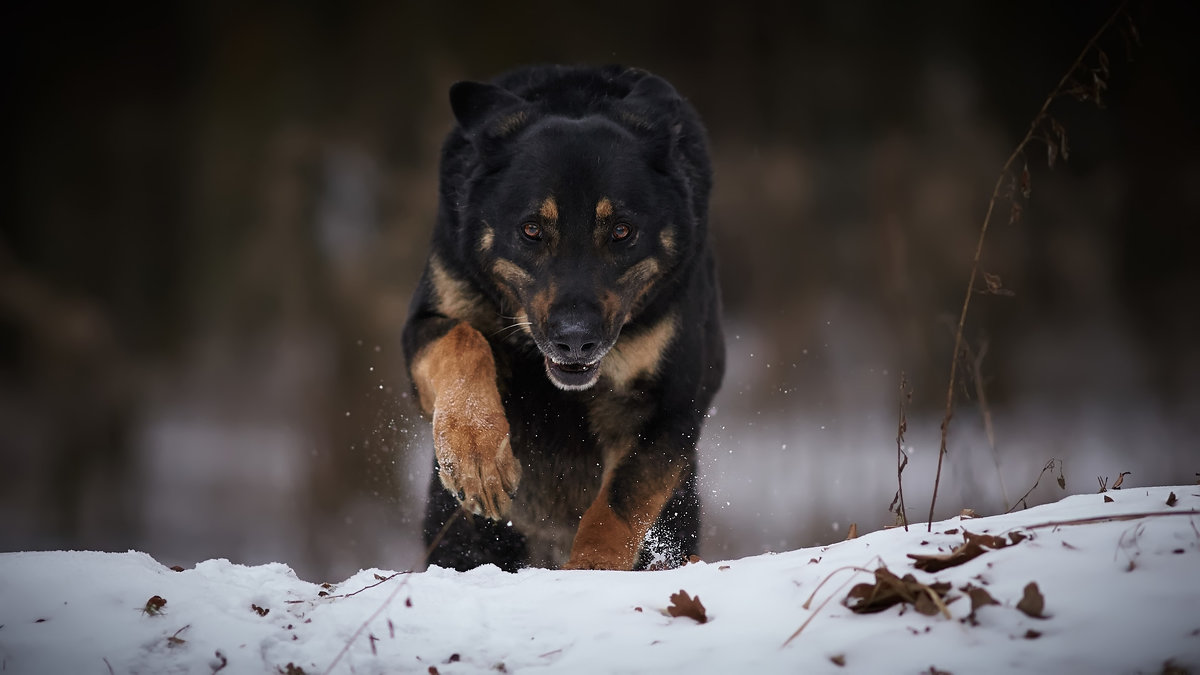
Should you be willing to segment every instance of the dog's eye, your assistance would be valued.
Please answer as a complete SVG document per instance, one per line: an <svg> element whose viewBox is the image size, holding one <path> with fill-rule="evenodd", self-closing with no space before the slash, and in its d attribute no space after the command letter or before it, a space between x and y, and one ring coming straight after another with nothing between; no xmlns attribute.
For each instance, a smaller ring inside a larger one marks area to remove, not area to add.
<svg viewBox="0 0 1200 675"><path fill-rule="evenodd" d="M522 232L526 238L533 240L541 240L542 229L537 223L531 222L523 223Z"/></svg>
<svg viewBox="0 0 1200 675"><path fill-rule="evenodd" d="M628 223L616 223L612 229L611 234L613 241L622 241L627 239L633 234L633 229Z"/></svg>

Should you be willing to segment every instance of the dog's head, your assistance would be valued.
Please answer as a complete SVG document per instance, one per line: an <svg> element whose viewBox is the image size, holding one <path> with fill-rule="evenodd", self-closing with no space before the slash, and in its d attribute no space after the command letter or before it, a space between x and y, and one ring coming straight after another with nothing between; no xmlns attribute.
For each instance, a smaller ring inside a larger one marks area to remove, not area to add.
<svg viewBox="0 0 1200 675"><path fill-rule="evenodd" d="M493 291L506 314L507 325L530 336L542 354L550 381L563 390L582 390L593 386L600 376L600 364L617 341L624 326L667 288L699 237L691 196L693 178L677 150L681 128L676 119L681 101L669 83L648 74L616 96L575 91L578 114L562 114L571 101L525 100L495 85L466 82L451 89L452 109L475 154L458 203L459 242L472 248L460 251L461 258L473 261L480 283Z"/></svg>

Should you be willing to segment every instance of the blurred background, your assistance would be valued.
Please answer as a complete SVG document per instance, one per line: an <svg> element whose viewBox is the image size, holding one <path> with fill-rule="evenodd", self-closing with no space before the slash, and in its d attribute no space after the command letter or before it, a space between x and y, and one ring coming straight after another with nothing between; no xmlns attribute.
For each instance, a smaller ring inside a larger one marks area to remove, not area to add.
<svg viewBox="0 0 1200 675"><path fill-rule="evenodd" d="M616 0L599 7L535 0L521 3L178 2L143 5L14 3L3 9L4 191L0 221L0 549L143 549L170 566L221 556L240 563L287 562L305 579L337 581L362 567L409 568L420 560L418 529L431 453L427 426L414 412L398 339L434 221L438 146L452 123L445 90L458 79L484 79L525 62L624 63L665 75L695 105L708 125L716 177L711 216L724 287L730 368L700 446L707 560L839 541L852 521L864 532L892 524L901 377L910 383L905 491L911 519L927 516L953 337L980 225L998 172L1046 96L1116 4L1109 2L749 2ZM1064 97L1050 110L1070 136L1070 159L1047 169L1045 145L1030 145L1031 197L1015 225L1001 203L982 261L1013 295L976 294L965 331L987 404L970 376L960 383L936 515L1001 512L1032 487L1046 461L1059 458L1069 492L1095 492L1098 478L1131 471L1124 486L1193 483L1200 468L1200 264L1200 96L1195 3L1169 0L1131 6L1141 45L1128 50L1123 21L1100 41L1112 69L1102 109ZM1029 504L1058 499L1057 468L1029 495ZM994 451L983 426L985 409L994 423Z"/></svg>

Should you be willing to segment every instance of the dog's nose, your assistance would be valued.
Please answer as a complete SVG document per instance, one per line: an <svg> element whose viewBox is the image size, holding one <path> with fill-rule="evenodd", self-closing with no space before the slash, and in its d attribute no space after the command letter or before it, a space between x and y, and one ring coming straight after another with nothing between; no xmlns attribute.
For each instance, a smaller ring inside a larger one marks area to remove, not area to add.
<svg viewBox="0 0 1200 675"><path fill-rule="evenodd" d="M552 322L548 337L564 360L588 361L594 354L599 342L597 330L587 322L578 318L566 318Z"/></svg>

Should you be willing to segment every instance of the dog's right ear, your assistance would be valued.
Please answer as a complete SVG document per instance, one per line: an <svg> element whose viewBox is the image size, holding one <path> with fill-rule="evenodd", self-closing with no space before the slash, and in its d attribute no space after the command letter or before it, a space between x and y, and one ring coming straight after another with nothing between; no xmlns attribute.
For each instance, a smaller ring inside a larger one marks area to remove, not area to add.
<svg viewBox="0 0 1200 675"><path fill-rule="evenodd" d="M496 85L470 81L460 81L451 86L449 93L450 102L453 113L461 128L468 133L473 132L484 122L503 111L517 112L526 102L511 92Z"/></svg>

